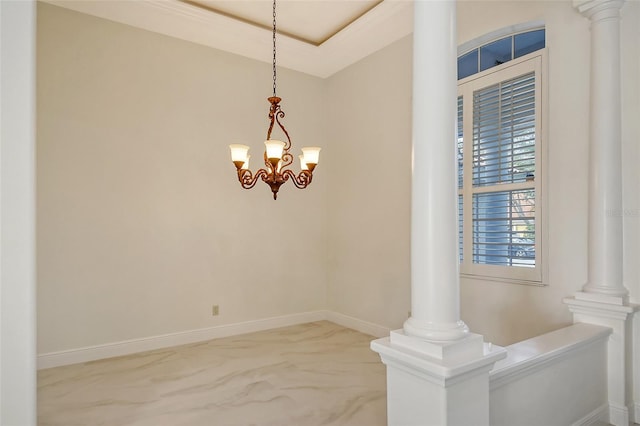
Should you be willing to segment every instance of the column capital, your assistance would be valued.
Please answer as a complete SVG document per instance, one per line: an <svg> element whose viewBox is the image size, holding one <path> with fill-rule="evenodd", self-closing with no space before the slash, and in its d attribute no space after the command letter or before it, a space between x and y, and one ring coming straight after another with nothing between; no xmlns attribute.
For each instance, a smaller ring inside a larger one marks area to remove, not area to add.
<svg viewBox="0 0 640 426"><path fill-rule="evenodd" d="M573 6L584 16L592 20L598 20L606 17L619 16L619 11L624 4L625 0L573 0ZM598 13L603 11L607 11L610 13L602 14Z"/></svg>

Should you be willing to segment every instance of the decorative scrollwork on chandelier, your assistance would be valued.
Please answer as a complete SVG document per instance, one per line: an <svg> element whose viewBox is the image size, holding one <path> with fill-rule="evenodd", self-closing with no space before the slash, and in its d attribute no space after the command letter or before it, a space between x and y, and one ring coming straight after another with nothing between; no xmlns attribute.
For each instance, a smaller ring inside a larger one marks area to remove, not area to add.
<svg viewBox="0 0 640 426"><path fill-rule="evenodd" d="M290 179L298 189L304 189L312 182L313 172L318 163L320 147L302 147L302 153L299 157L301 170L297 175L288 167L293 163L293 156L290 152L291 146L291 139L286 129L280 120L284 118L285 114L280 107L281 98L276 96L276 0L273 4L273 95L267 99L270 103L269 118L270 122L265 143L264 162L266 168L262 168L253 174L249 168L249 146L238 144L229 145L231 152L232 161L236 167L239 181L242 187L246 189L252 189L259 179L268 184L272 192L275 201L280 187ZM276 123L286 137L286 141L271 139L271 135Z"/></svg>

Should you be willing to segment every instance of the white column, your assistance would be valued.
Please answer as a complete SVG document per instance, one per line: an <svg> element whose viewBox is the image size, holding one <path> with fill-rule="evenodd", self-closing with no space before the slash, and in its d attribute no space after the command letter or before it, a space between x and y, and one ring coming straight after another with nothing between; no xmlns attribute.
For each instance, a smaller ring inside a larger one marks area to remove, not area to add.
<svg viewBox="0 0 640 426"><path fill-rule="evenodd" d="M10 1L0 0L0 225L1 234L0 243L0 425L33 425L37 424L36 409L35 274L35 76L35 54L36 6L35 1Z"/></svg>
<svg viewBox="0 0 640 426"><path fill-rule="evenodd" d="M439 1L416 1L414 8L413 62L413 133L412 180L411 281L411 316L404 324L405 334L435 341L448 341L463 338L468 332L468 328L460 319L458 243L456 144L457 57L456 0Z"/></svg>
<svg viewBox="0 0 640 426"><path fill-rule="evenodd" d="M483 336L469 332L468 328L460 319L457 206L456 141L457 60L456 13L456 0L414 1L412 211L411 282L412 316L405 322L403 330L392 331L390 337L372 341L371 346L381 357L387 368L387 421L390 426L466 425L489 426L489 372L497 360L507 356L504 349L483 344Z"/></svg>
<svg viewBox="0 0 640 426"><path fill-rule="evenodd" d="M623 283L623 259L621 141L620 42L620 10L625 0L590 0L576 3L577 10L591 20L590 110L589 171L589 214L588 281L583 290L588 295L578 295L577 298L588 298L591 293L601 296L596 300L620 304L626 301L628 292Z"/></svg>
<svg viewBox="0 0 640 426"><path fill-rule="evenodd" d="M590 107L589 172L589 210L588 283L575 296L564 300L573 314L575 321L611 327L612 333L607 345L607 370L609 413L609 422L616 426L628 426L630 417L631 397L632 348L633 344L632 324L633 318L639 307L628 303L628 292L623 283L622 163L621 152L621 103L620 12L625 0L573 0L577 10L591 21Z"/></svg>

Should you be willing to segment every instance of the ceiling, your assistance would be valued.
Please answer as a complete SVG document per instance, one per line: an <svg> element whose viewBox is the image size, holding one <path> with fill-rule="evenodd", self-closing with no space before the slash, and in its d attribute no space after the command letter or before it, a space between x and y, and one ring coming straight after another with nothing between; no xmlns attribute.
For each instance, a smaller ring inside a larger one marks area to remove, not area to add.
<svg viewBox="0 0 640 426"><path fill-rule="evenodd" d="M278 65L324 78L333 74L412 32L413 2L408 0L277 0L277 36ZM270 0L98 0L91 1L72 0L43 0L49 3L77 11L208 46L262 61L272 62L272 35L273 5Z"/></svg>

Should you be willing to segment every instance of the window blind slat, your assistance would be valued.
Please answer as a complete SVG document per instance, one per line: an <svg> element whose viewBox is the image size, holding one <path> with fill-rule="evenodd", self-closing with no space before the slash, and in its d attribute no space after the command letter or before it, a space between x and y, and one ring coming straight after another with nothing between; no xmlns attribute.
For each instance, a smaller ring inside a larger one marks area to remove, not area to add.
<svg viewBox="0 0 640 426"><path fill-rule="evenodd" d="M533 72L474 92L473 107L474 122L473 147L474 166L473 171L473 183L474 187L527 181L528 176L535 174L535 128L536 124L535 109L535 76Z"/></svg>
<svg viewBox="0 0 640 426"><path fill-rule="evenodd" d="M473 262L477 263L509 266L534 267L536 263L535 254L535 189L527 189L523 190L502 191L474 194L472 207L473 215Z"/></svg>

